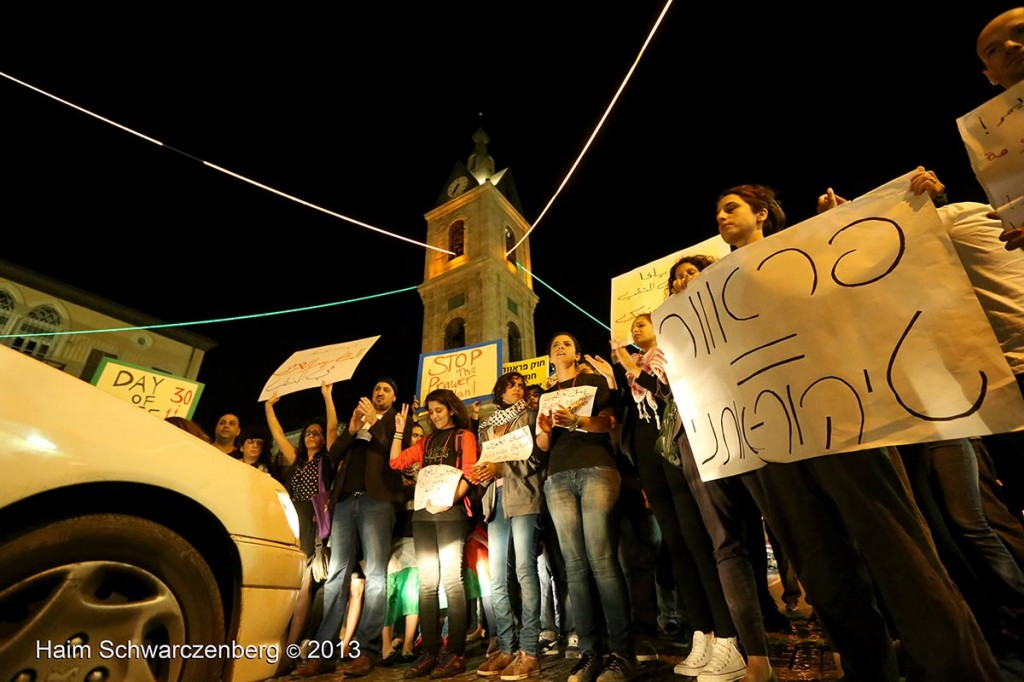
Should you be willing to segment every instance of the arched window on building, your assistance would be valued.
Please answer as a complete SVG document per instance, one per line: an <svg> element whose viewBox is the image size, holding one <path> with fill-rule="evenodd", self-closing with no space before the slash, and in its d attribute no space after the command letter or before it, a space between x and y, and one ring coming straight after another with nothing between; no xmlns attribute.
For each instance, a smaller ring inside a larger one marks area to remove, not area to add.
<svg viewBox="0 0 1024 682"><path fill-rule="evenodd" d="M449 241L448 250L452 252L448 257L450 261L464 254L465 228L464 221L458 219L449 227Z"/></svg>
<svg viewBox="0 0 1024 682"><path fill-rule="evenodd" d="M505 227L505 243L506 259L510 262L514 264L516 263L516 254L513 250L517 240L513 231L510 227Z"/></svg>
<svg viewBox="0 0 1024 682"><path fill-rule="evenodd" d="M13 295L7 291L0 289L0 334L5 333L9 325L14 316L15 302Z"/></svg>
<svg viewBox="0 0 1024 682"><path fill-rule="evenodd" d="M32 334L36 334L60 331L63 321L59 312L50 305L43 305L35 308L28 313L18 326L15 332L16 336L11 344L13 349L40 359L48 359L56 343L56 337L42 337L32 338Z"/></svg>
<svg viewBox="0 0 1024 682"><path fill-rule="evenodd" d="M522 351L521 334L516 324L510 321L507 326L508 330L507 336L508 348L508 362L517 362L523 360Z"/></svg>
<svg viewBox="0 0 1024 682"><path fill-rule="evenodd" d="M444 348L445 350L463 347L466 345L465 338L465 326L463 318L453 318L447 325L445 329Z"/></svg>

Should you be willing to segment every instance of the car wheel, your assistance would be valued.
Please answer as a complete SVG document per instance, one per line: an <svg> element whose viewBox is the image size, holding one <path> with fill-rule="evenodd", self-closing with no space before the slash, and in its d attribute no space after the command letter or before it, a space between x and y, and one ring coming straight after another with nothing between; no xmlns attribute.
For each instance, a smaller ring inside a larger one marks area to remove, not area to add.
<svg viewBox="0 0 1024 682"><path fill-rule="evenodd" d="M192 646L179 656L184 645L224 643L224 615L218 584L204 559L183 537L163 526L141 518L116 514L92 514L57 521L0 538L0 657L0 679L43 682L70 679L94 682L220 680L223 661L218 655L205 658L190 657Z"/></svg>

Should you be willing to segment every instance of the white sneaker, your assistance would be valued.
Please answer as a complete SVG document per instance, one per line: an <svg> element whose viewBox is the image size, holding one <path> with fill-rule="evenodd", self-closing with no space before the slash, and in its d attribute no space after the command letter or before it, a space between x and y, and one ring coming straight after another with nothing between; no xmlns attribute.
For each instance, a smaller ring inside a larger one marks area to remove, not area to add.
<svg viewBox="0 0 1024 682"><path fill-rule="evenodd" d="M680 675L694 677L707 665L711 658L715 640L714 634L695 630L693 634L691 649L689 655L681 662L674 667L674 673Z"/></svg>
<svg viewBox="0 0 1024 682"><path fill-rule="evenodd" d="M712 649L711 658L697 676L697 682L734 682L743 678L746 671L746 665L736 646L736 637L717 638Z"/></svg>

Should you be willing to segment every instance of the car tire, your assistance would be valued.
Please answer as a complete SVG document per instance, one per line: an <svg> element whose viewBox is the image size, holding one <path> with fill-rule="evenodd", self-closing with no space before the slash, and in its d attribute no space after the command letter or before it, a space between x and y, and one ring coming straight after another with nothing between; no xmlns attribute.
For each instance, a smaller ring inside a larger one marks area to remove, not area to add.
<svg viewBox="0 0 1024 682"><path fill-rule="evenodd" d="M142 518L118 514L89 514L44 524L0 537L0 624L0 678L38 680L60 679L158 681L220 680L224 663L220 655L195 658L195 645L222 644L225 639L224 611L216 580L202 556L184 538L164 526ZM184 654L167 659L167 653L175 643ZM149 659L141 646L149 646Z"/></svg>

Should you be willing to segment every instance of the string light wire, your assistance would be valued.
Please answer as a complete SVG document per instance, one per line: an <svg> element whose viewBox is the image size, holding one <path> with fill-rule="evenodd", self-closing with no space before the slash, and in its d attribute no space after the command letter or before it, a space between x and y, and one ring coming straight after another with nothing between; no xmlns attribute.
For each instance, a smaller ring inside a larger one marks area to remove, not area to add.
<svg viewBox="0 0 1024 682"><path fill-rule="evenodd" d="M405 236L388 231L322 207L239 174L190 154L125 126L5 73L0 70L0 76L31 90L142 139L192 160L197 161L207 167L244 182L294 202L325 214L395 239L436 251L454 255L453 251L415 240Z"/></svg>
<svg viewBox="0 0 1024 682"><path fill-rule="evenodd" d="M277 311L250 314L230 317L173 323L162 323L147 325L81 330L34 333L21 333L0 335L0 339L23 337L28 338L64 336L160 329L202 325L226 322L231 322L324 309L337 306L369 300L416 290L416 285L400 289L344 300Z"/></svg>
<svg viewBox="0 0 1024 682"><path fill-rule="evenodd" d="M597 318L572 301L533 273L528 270L517 261L516 266L521 270L529 275L572 306L606 330L611 331L610 327L606 325Z"/></svg>
<svg viewBox="0 0 1024 682"><path fill-rule="evenodd" d="M506 252L506 256L510 255L525 241L538 225L568 182L585 155L604 124L639 63L643 55L653 38L672 3L673 0L667 0L662 10L637 55L634 61L598 123L565 177L532 225L513 247Z"/></svg>

